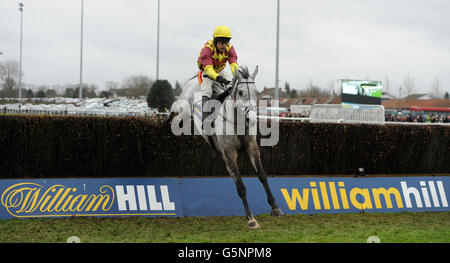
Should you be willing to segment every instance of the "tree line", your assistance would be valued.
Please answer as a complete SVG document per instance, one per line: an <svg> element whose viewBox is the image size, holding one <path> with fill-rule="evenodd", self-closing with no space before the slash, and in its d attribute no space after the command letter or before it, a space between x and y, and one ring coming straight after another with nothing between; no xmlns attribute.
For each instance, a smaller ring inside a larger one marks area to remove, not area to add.
<svg viewBox="0 0 450 263"><path fill-rule="evenodd" d="M154 81L151 77L143 75L132 75L123 80L122 83L111 81L106 82L106 90L99 91L98 87L94 84L83 84L82 93L84 98L94 98L96 97L109 98L117 96L122 97L135 98L146 97L150 107L162 110L170 108L171 104L182 91L181 86L177 81L174 88L167 80L162 80ZM48 85L41 85L27 84L25 89L21 90L23 98L31 98L35 97L42 98L57 97L57 96L73 98L79 98L80 84ZM19 64L16 60L0 62L0 97L6 97L17 98L19 94ZM338 97L342 94L334 89L334 83L330 82L327 88L320 87L309 80L303 89L299 90L291 88L289 82L285 82L284 89L280 97L288 97L292 98L303 97L310 97L314 98L323 97ZM433 81L429 90L429 95L434 99L449 99L449 93L442 90L442 85L437 77ZM399 98L409 95L415 91L415 85L414 80L408 72L399 88ZM383 89L390 93L394 93L390 84L389 78L387 76L383 83Z"/></svg>
<svg viewBox="0 0 450 263"><path fill-rule="evenodd" d="M123 97L132 98L147 98L150 108L157 108L161 110L169 109L175 98L181 94L181 85L176 81L174 89L167 80L160 80L154 81L151 77L143 75L132 75L123 80L122 83L110 81L106 82L106 90L99 91L98 86L94 84L82 84L82 94L83 98L94 98L98 97L103 98ZM79 98L80 84L48 85L22 84L22 98L47 98L58 97ZM19 98L19 65L17 61L8 61L0 63L0 98Z"/></svg>

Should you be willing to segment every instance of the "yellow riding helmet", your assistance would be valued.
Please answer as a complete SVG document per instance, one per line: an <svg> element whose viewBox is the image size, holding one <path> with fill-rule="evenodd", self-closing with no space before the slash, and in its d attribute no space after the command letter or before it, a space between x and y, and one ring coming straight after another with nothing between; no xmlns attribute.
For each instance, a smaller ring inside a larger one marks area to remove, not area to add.
<svg viewBox="0 0 450 263"><path fill-rule="evenodd" d="M221 25L216 27L213 34L213 38L221 37L228 38L232 39L231 30L226 26Z"/></svg>

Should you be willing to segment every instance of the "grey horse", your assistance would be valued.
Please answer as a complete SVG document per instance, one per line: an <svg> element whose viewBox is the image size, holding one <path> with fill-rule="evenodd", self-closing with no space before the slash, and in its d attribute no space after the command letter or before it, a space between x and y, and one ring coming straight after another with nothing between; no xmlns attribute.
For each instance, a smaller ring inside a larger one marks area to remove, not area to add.
<svg viewBox="0 0 450 263"><path fill-rule="evenodd" d="M246 196L246 188L244 184L237 164L238 154L243 151L248 155L250 162L257 173L258 177L264 188L266 193L268 202L272 208L271 215L277 217L283 215L283 211L279 208L271 191L261 160L259 147L256 138L256 91L255 78L258 72L258 66L251 75L246 67L242 67L235 75L232 82L232 91L222 104L216 105L219 109L214 113L215 120L212 128L213 132L208 135L204 133L201 134L208 144L220 153L226 165L227 171L234 181L237 189L238 194L242 201L245 210L249 228L259 228L260 226L253 214L248 204ZM179 116L187 113L186 105L189 105L189 111L193 111L194 100L193 91L198 90L198 83L196 79L192 79L186 84L180 97L185 103L175 102L172 106L172 111L180 112ZM214 86L215 93L221 93L220 86ZM197 128L201 129L201 125Z"/></svg>

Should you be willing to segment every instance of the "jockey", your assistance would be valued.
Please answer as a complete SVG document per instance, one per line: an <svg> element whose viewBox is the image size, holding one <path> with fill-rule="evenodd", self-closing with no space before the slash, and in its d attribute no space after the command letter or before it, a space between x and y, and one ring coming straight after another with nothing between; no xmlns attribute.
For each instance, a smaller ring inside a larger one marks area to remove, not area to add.
<svg viewBox="0 0 450 263"><path fill-rule="evenodd" d="M228 85L231 81L230 76L223 70L226 66L227 61L230 65L230 67L233 74L238 70L237 55L233 46L229 43L232 37L230 29L226 26L217 26L214 31L213 35L213 39L206 42L201 50L198 60L198 66L200 70L199 75L199 79L202 95L202 102L203 106L212 96L212 83L215 81L221 84ZM230 93L230 89L228 89L214 98L222 103ZM210 112L203 112L203 122L214 110L214 109ZM202 77L206 75L206 79Z"/></svg>

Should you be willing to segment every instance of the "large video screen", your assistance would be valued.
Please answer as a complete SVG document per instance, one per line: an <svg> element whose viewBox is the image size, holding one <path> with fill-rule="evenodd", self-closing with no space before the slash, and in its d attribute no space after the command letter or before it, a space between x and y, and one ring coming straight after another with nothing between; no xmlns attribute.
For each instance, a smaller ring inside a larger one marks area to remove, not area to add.
<svg viewBox="0 0 450 263"><path fill-rule="evenodd" d="M354 80L341 80L342 94L342 103L362 104L366 104L381 105L382 89L382 81Z"/></svg>

